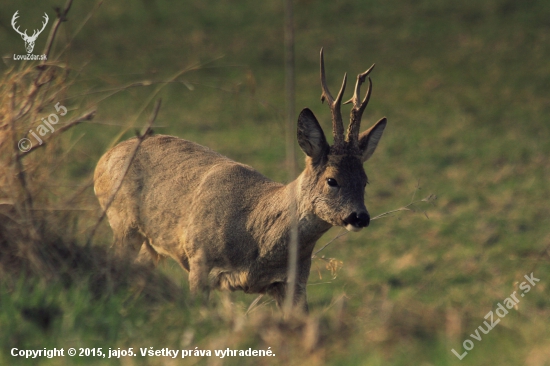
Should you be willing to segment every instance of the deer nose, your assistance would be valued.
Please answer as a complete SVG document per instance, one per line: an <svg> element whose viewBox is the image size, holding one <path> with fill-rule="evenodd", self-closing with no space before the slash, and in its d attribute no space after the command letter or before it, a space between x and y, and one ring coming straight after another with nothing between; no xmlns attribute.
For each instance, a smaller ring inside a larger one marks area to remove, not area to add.
<svg viewBox="0 0 550 366"><path fill-rule="evenodd" d="M356 228L363 228L368 226L370 222L370 216L367 211L364 211L360 212L354 212L352 213L344 220L346 224L351 225Z"/></svg>

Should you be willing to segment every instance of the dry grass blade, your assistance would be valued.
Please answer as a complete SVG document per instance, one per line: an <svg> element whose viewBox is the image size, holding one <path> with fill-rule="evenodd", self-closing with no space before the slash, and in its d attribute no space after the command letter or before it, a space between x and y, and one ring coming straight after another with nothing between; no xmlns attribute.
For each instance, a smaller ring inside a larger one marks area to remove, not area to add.
<svg viewBox="0 0 550 366"><path fill-rule="evenodd" d="M316 255L326 248L326 247L339 238L347 234L348 232L349 231L344 231L344 229L341 229L337 235L318 250L312 255L312 259L317 258Z"/></svg>
<svg viewBox="0 0 550 366"><path fill-rule="evenodd" d="M256 298L249 306L245 314L246 315L247 315L255 308L259 301L263 298L264 294L260 294L260 295L256 297Z"/></svg>
<svg viewBox="0 0 550 366"><path fill-rule="evenodd" d="M20 154L18 154L18 143L16 135L16 124L15 111L16 107L15 104L17 92L17 86L14 82L10 99L11 99L9 104L10 108L10 129L13 145L13 150L15 154L13 163L16 170L16 176L19 181L20 185L23 190L24 196L23 205L26 217L30 218L31 225L35 225L32 219L32 196L28 189L26 178L25 170L22 163Z"/></svg>
<svg viewBox="0 0 550 366"><path fill-rule="evenodd" d="M71 141L72 145L65 149L67 140L60 137L69 129L83 122L92 120L97 112L79 103L68 105L67 95L77 79L72 68L52 58L48 63L32 62L22 62L19 67L13 67L2 74L0 85L0 184L0 277L2 284L13 287L20 279L46 281L63 279L65 285L70 286L83 279L89 286L93 296L99 296L122 287L136 289L149 299L173 300L179 292L169 280L129 261L119 260L112 262L107 249L101 246L85 247L79 245L83 226L89 228L88 220L94 223L96 218L84 214L85 206L78 205L88 199L83 192L90 187L92 178L83 185L77 184L78 190L72 195L66 190L58 191L58 187L70 187L65 174L57 172L57 168L65 163L78 139ZM58 19L49 37L45 52L51 55L56 48L55 37L61 33L60 25L65 19L73 0L69 0L63 9L57 9ZM68 112L72 112L56 130L46 123L47 115L55 105L56 110L54 126ZM160 100L155 107L148 126L138 137L143 138L151 133L150 127L157 115L160 105ZM20 145L25 138L32 146L27 150ZM33 150L44 146L39 153L27 154ZM58 204L67 196L67 204ZM60 113L59 104L67 111Z"/></svg>
<svg viewBox="0 0 550 366"><path fill-rule="evenodd" d="M59 216L49 216L35 209L38 204L46 206L50 198L45 194L41 194L44 184L52 175L51 164L57 156L53 148L42 154L33 154L29 157L19 145L23 139L18 140L35 128L45 109L50 108L55 101L63 102L66 91L72 84L68 79L68 69L60 63L54 62L23 62L19 68L12 68L2 75L0 92L0 155L7 159L0 170L0 196L2 215L11 219L0 221L0 249L3 254L0 258L0 272L14 274L24 271L37 274L44 278L52 278L59 272L63 258L67 257L71 251L72 239L69 234L62 240L54 228ZM45 52L50 53L61 21L65 20L73 0L69 0L62 12L58 11L58 21L49 35ZM74 120L58 131L55 136L84 120L94 118L90 112Z"/></svg>
<svg viewBox="0 0 550 366"><path fill-rule="evenodd" d="M403 211L408 211L417 212L415 209L415 205L423 202L426 203L433 204L437 197L435 194L430 194L424 198L420 200L414 200L415 195L419 188L417 185L410 203L402 207L392 210L383 213L375 216L370 219L371 221L379 219L384 217L388 217L392 216L398 212ZM332 243L339 238L347 234L348 232L341 229L339 233L332 239L313 254L312 258L327 260L329 259L317 257L317 254L322 251ZM420 210L425 216L429 219L428 215L424 210Z"/></svg>
<svg viewBox="0 0 550 366"><path fill-rule="evenodd" d="M8 106L9 109L7 119L9 119L9 132L8 134L12 141L12 159L11 164L14 170L12 175L16 178L19 188L23 196L22 200L17 195L17 193L10 192L12 196L10 201L14 203L10 206L16 210L17 216L26 229L20 233L22 236L16 240L18 249L23 256L29 261L35 272L47 277L51 269L48 264L40 260L42 256L42 248L36 244L40 242L33 209L33 196L26 177L27 172L19 154L17 136L17 116L16 111L17 89L17 83L13 81L11 91L8 97L9 101ZM7 185L13 187L15 182L11 182ZM8 182L0 182L5 184Z"/></svg>
<svg viewBox="0 0 550 366"><path fill-rule="evenodd" d="M430 194L424 198L420 200L412 201L408 204L405 206L386 212L383 213L371 218L371 221L379 219L385 217L391 216L396 213L400 211L409 211L416 212L415 208L414 210L416 204L423 202L433 204L433 203L437 198L437 196L433 194ZM426 212L422 210L420 211L427 217L425 218L429 218Z"/></svg>

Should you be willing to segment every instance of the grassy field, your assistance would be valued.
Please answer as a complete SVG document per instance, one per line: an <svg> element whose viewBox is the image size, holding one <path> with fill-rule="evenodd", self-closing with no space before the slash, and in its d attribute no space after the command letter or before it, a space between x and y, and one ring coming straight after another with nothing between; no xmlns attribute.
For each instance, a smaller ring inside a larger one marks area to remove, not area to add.
<svg viewBox="0 0 550 366"><path fill-rule="evenodd" d="M324 46L328 83L334 91L346 70L351 78L376 62L372 75L374 92L363 122L363 130L384 115L389 125L373 158L365 166L369 179L365 203L373 216L435 193L435 204L418 203L416 212L404 212L374 221L366 231L346 234L332 243L321 253L342 263L336 274L326 268L326 260L314 259L308 288L311 316L284 320L272 302L266 301L248 316L244 314L254 295L213 293L211 307L205 310L189 303L187 276L173 261L166 261L154 273L142 272L127 263L113 263L109 250L112 232L106 222L101 223L89 246L85 246L101 211L89 183L98 159L113 144L131 136L144 125L158 97L164 101L153 130L196 141L255 168L275 181L288 181L285 168L283 2L136 1L75 2L59 32L52 56L61 82L48 86L48 96L24 126L17 126L17 141L54 110L57 102L70 110L61 125L95 107L96 117L61 134L52 133L47 146L22 158L41 233L48 237L17 237L1 225L25 225L4 208L24 201L25 190L16 187L8 119L12 81L34 63L10 60L14 54L25 54L24 43L10 26L11 15L19 9L21 30L37 28L45 11L51 17L47 30L37 39L34 54L41 54L59 2L23 0L5 3L0 20L0 45L4 57L0 127L0 364L243 365L550 365L550 229L550 3L542 0L516 1L507 0L469 1L348 0L325 2L302 0L295 2L297 108L311 107L330 136L330 112L319 100L318 54ZM271 349L275 357L146 357L99 358L90 356L29 359L11 356L11 349L49 349L70 348L134 349L146 348L183 350ZM71 247L70 262L41 272L26 264L26 251L8 252L8 248L19 247L28 240L40 243L42 251L64 252L60 248ZM516 291L519 303L500 319L497 310ZM487 335L479 330L491 310L500 321ZM341 230L333 227L318 243L318 248L333 239ZM527 293L521 284L530 273L539 280ZM461 354L474 345L461 361L451 350Z"/></svg>

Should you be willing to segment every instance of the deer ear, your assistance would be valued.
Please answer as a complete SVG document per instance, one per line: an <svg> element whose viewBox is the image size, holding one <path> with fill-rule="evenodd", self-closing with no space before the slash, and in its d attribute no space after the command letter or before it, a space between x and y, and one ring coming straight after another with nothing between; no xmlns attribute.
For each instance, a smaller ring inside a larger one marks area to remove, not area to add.
<svg viewBox="0 0 550 366"><path fill-rule="evenodd" d="M366 161L371 157L375 150L381 138L387 123L387 119L384 117L369 129L360 134L359 139L359 146L362 152L362 162Z"/></svg>
<svg viewBox="0 0 550 366"><path fill-rule="evenodd" d="M300 146L307 156L308 156L315 160L319 159L328 152L329 146L326 141L326 138L323 131L316 118L310 109L306 108L301 111L301 112L298 118L297 138Z"/></svg>

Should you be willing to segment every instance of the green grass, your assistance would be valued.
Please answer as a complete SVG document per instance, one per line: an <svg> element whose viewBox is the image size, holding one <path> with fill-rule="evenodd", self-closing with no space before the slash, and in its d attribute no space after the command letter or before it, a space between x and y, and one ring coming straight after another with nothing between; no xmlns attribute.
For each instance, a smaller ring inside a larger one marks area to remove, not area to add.
<svg viewBox="0 0 550 366"><path fill-rule="evenodd" d="M10 357L10 348L129 347L236 349L272 347L277 356L269 359L225 359L222 364L433 365L549 365L549 254L541 254L550 241L550 124L550 4L546 1L361 1L315 2L306 0L295 3L297 108L311 107L330 136L329 108L319 103L318 52L323 45L329 84L334 91L346 70L351 78L374 63L378 64L372 74L374 89L363 128L385 115L390 122L377 152L365 166L370 182L365 203L373 215L408 204L418 184L417 198L437 193L436 206L421 206L429 215L405 213L376 221L361 233L350 233L330 245L323 253L344 262L335 280L320 259L313 262L308 295L320 339L309 351L298 331L265 315L241 315L254 297L231 293L232 307L222 294L214 294L212 309L204 310L187 303L187 275L169 261L159 269L181 287L181 298L172 302L150 302L126 288L95 299L85 282L71 286L32 278L0 280L0 364L97 364L93 358L23 360ZM192 91L182 83L165 85L156 95L164 99L154 132L172 134L204 144L236 160L249 164L273 179L286 182L284 141L283 11L281 2L171 2L159 1L106 1L93 15L61 59L74 69L73 95L143 80L163 81L194 64L203 65L177 78L193 86ZM63 139L72 149L56 172L60 186L50 188L58 195L67 195L92 174L97 161L130 120L137 129L145 123L151 104L140 116L136 114L159 85L127 89L97 103L98 115L92 123L72 129ZM461 362L451 353L451 348L463 353L462 343L484 321L483 316L517 289L513 284L532 271L541 281L519 303L519 311L512 310ZM5 54L24 53L22 40L9 26L9 17L19 8L22 27L32 28L45 10L54 19L54 1L6 3L0 40ZM76 2L60 35L59 47L71 36L94 3ZM66 107L85 108L108 94L102 93L64 100ZM23 309L39 307L52 312L52 323L45 328ZM122 360L101 360L107 364L168 364L167 358L135 358ZM82 244L97 212L87 210L80 219ZM108 246L112 237L107 224L102 225L93 245ZM85 192L86 208L98 209L91 188ZM212 359L179 360L184 364L211 364ZM320 240L320 246L335 236L339 229L333 229ZM38 37L35 54L44 46L46 35ZM264 312L278 314L271 302Z"/></svg>

